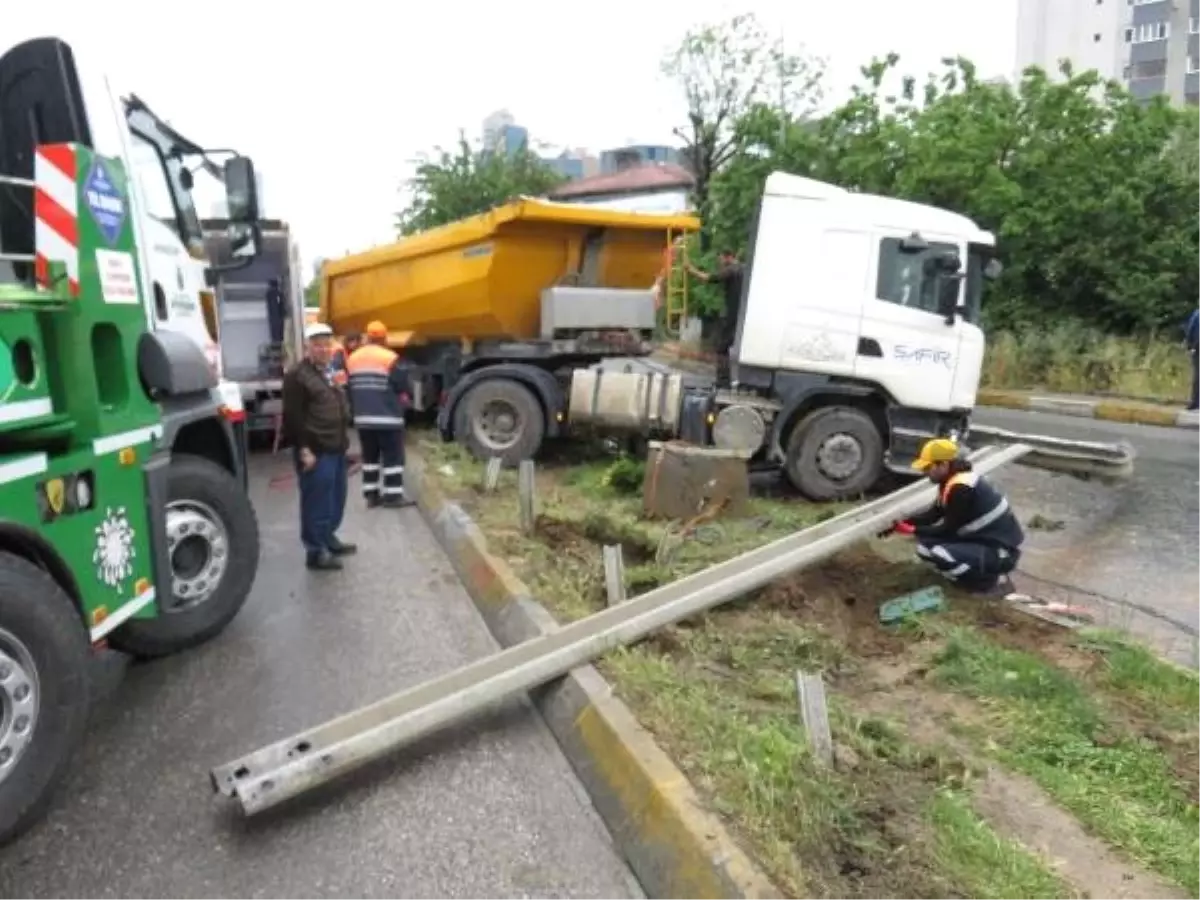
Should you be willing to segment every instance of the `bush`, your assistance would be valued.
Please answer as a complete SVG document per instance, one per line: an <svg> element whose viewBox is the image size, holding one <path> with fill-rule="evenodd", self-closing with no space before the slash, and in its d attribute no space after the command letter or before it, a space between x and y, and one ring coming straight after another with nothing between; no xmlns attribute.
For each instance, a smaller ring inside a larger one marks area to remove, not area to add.
<svg viewBox="0 0 1200 900"><path fill-rule="evenodd" d="M1003 331L990 333L982 378L983 386L1000 389L1039 389L1057 392L1110 395L1178 403L1189 395L1191 373L1189 359L1180 341L1153 335L1145 337L1114 337L1075 323L1067 323L1044 330Z"/></svg>

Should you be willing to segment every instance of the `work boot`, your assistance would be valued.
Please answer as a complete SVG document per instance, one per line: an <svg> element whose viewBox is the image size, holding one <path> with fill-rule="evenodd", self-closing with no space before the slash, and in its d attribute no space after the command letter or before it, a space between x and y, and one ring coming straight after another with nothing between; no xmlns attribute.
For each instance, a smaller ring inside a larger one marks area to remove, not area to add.
<svg viewBox="0 0 1200 900"><path fill-rule="evenodd" d="M343 569L343 565L339 559L334 556L334 554L328 551L321 551L317 553L309 553L306 560L306 567L312 570L334 571Z"/></svg>
<svg viewBox="0 0 1200 900"><path fill-rule="evenodd" d="M403 495L396 496L394 495L383 499L383 506L386 508L395 509L406 508L414 505L415 501Z"/></svg>
<svg viewBox="0 0 1200 900"><path fill-rule="evenodd" d="M333 536L329 542L329 548L332 554L338 557L352 555L356 553L358 548L355 544L341 541L339 537Z"/></svg>

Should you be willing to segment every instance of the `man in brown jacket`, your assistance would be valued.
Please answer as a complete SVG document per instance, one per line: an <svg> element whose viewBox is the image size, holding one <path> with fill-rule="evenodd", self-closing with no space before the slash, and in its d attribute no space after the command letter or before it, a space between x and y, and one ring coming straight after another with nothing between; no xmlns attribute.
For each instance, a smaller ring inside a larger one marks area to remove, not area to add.
<svg viewBox="0 0 1200 900"><path fill-rule="evenodd" d="M334 347L332 330L326 325L317 323L306 328L306 357L288 372L283 383L283 430L292 445L300 492L301 539L306 551L308 569L337 570L343 567L339 558L356 552L356 546L342 541L335 535L343 520L347 489L350 410L344 391L334 384L330 366Z"/></svg>

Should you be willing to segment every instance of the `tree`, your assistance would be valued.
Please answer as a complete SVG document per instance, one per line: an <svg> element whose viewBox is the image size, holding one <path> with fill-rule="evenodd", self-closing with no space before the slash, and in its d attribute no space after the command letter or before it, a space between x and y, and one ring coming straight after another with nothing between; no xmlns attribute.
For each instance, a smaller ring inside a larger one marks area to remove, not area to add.
<svg viewBox="0 0 1200 900"><path fill-rule="evenodd" d="M788 52L764 30L753 15L743 13L722 24L706 25L687 33L678 48L662 61L663 73L678 83L687 104L687 127L675 129L675 133L684 143L683 153L695 179L693 192L695 205L703 217L708 218L711 183L722 168L744 150L743 135L737 126L749 112L765 104L795 116L812 110L819 99L823 65L802 55ZM705 229L706 247L712 235Z"/></svg>
<svg viewBox="0 0 1200 900"><path fill-rule="evenodd" d="M1196 245L1200 237L1197 212L1196 111L1173 109L1163 99L1141 104L1117 84L1102 82L1094 72L1078 74L1067 68L1057 80L1030 68L1016 87L978 80L974 67L964 59L948 60L919 87L915 78L902 78L893 92L898 58L894 55L863 67L863 81L847 102L817 122L797 122L784 111L761 106L745 112L735 126L741 145L758 149L730 160L712 187L718 219L709 225L714 233L743 234L768 172L791 171L858 190L931 204L964 214L996 234L1005 273L989 292L987 309L991 326L1017 327L1070 318L1112 332L1143 332L1164 325L1175 327L1197 297Z"/></svg>
<svg viewBox="0 0 1200 900"><path fill-rule="evenodd" d="M412 195L409 205L397 215L397 229L401 235L408 235L482 213L522 195L541 196L566 180L525 147L512 154L482 152L472 147L461 133L454 153L437 147L433 160L427 157L419 161L414 177L407 182Z"/></svg>

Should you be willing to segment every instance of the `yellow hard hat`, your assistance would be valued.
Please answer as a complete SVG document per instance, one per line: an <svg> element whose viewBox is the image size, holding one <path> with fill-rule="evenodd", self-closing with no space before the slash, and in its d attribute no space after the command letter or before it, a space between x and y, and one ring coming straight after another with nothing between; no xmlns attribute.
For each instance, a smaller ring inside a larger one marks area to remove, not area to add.
<svg viewBox="0 0 1200 900"><path fill-rule="evenodd" d="M915 469L924 472L937 463L954 461L959 456L959 448L956 442L947 438L934 438L924 444L918 456L911 466Z"/></svg>
<svg viewBox="0 0 1200 900"><path fill-rule="evenodd" d="M388 330L385 324L380 321L376 320L370 322L366 328L366 333L369 338L380 339L388 337Z"/></svg>

